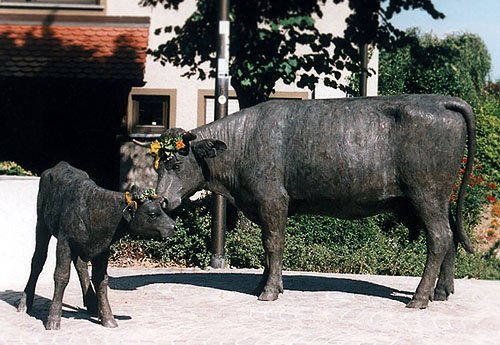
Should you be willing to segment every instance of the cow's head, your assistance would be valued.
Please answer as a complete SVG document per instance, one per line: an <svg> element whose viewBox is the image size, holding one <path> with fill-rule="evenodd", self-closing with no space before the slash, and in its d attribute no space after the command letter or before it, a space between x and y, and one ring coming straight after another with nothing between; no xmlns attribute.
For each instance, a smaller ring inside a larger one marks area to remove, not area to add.
<svg viewBox="0 0 500 345"><path fill-rule="evenodd" d="M221 152L227 149L226 144L221 141L214 139L208 139L196 140L196 135L179 128L172 128L163 133L159 139L149 144L149 154L154 157L154 166L158 174L157 189L157 193L168 200L166 210L172 210L180 206L183 198L191 195L205 186L207 172L206 159L214 158Z"/></svg>
<svg viewBox="0 0 500 345"><path fill-rule="evenodd" d="M163 209L166 205L164 198L158 196L154 190L150 189L143 191L139 191L134 185L129 192L125 193L126 208L123 211L123 217L129 225L129 231L134 234L143 237L162 237L164 238L172 236L175 230L175 222L167 215Z"/></svg>

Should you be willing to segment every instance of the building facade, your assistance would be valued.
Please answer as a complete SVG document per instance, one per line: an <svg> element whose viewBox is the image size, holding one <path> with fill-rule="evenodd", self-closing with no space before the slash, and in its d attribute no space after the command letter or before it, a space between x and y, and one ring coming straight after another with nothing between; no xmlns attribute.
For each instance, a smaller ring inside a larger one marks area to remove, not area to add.
<svg viewBox="0 0 500 345"><path fill-rule="evenodd" d="M63 159L87 171L99 183L107 187L125 189L132 183L148 186L154 184L155 175L145 149L132 144L131 139L151 139L170 127L194 128L213 120L215 79L202 80L182 78L183 69L168 65L164 66L145 53L148 47L153 49L167 40L169 34L155 35L156 29L169 25L182 25L196 7L196 0L187 0L181 3L178 10L166 10L162 7L142 7L137 0L0 0L0 124L3 134L0 138L0 160L14 160L38 173ZM345 27L345 18L350 12L346 3L336 5L331 2L323 8L324 17L316 20L320 31L341 35ZM314 94L308 90L278 82L273 98L321 98L346 97L337 90L318 85ZM234 92L230 89L229 114L239 109ZM369 78L368 95L376 95L377 79L375 75ZM370 67L377 71L378 56L375 50L371 56Z"/></svg>

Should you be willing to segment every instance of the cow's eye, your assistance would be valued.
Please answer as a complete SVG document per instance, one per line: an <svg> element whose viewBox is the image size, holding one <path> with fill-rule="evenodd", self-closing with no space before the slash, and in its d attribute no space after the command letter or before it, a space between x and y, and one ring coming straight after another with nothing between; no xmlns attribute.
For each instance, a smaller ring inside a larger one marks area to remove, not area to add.
<svg viewBox="0 0 500 345"><path fill-rule="evenodd" d="M152 219L156 219L158 216L159 215L155 212L150 212L148 216Z"/></svg>
<svg viewBox="0 0 500 345"><path fill-rule="evenodd" d="M174 164L173 167L174 170L179 170L181 165L181 164L182 163L178 162Z"/></svg>

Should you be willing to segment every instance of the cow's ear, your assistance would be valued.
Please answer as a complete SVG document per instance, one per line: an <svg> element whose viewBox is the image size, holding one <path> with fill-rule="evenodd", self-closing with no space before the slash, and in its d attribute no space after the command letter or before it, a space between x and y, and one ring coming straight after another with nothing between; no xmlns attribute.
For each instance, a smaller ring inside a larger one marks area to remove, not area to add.
<svg viewBox="0 0 500 345"><path fill-rule="evenodd" d="M204 139L204 140L193 142L191 143L191 147L195 155L204 158L212 158L217 156L218 154L227 150L227 145L223 142L219 140L211 139Z"/></svg>

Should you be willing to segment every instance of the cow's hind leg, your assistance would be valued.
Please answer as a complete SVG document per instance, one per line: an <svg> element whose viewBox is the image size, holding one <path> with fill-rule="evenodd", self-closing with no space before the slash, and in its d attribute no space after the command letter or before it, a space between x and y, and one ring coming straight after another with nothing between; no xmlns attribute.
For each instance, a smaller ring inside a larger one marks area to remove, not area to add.
<svg viewBox="0 0 500 345"><path fill-rule="evenodd" d="M427 257L423 275L412 300L408 303L407 307L412 308L418 308L422 309L427 307L429 300L432 300L434 296L434 288L436 280L445 257L449 252L450 248L453 244L452 233L446 212L441 212L442 208L436 206L435 202L429 202L424 206L416 208L425 227L427 239Z"/></svg>
<svg viewBox="0 0 500 345"><path fill-rule="evenodd" d="M457 245L456 243L452 243L449 248L445 256L441 265L439 276L434 293L434 301L443 301L447 300L450 294L454 293L454 269L456 253Z"/></svg>
<svg viewBox="0 0 500 345"><path fill-rule="evenodd" d="M98 308L97 303L97 298L93 287L91 283L88 271L88 263L84 261L77 257L73 259L75 268L78 274L83 296L84 305L87 309L88 313L92 315L97 315Z"/></svg>
<svg viewBox="0 0 500 345"><path fill-rule="evenodd" d="M282 269L283 261L284 239L284 233L288 209L288 197L284 197L278 200L266 200L261 203L259 210L259 216L262 229L262 239L265 252L265 268L263 277L261 282L262 290L259 296L258 300L268 301L277 300L279 293L283 293Z"/></svg>
<svg viewBox="0 0 500 345"><path fill-rule="evenodd" d="M108 257L109 253L105 252L95 258L92 262L92 281L96 290L97 294L98 308L98 313L101 323L104 327L113 328L118 326L113 316L107 295L108 283L107 267L108 261Z"/></svg>
<svg viewBox="0 0 500 345"><path fill-rule="evenodd" d="M17 312L25 312L31 310L33 303L36 284L40 274L46 261L49 243L50 241L51 235L47 229L38 218L36 228L36 239L35 250L32 258L30 275L26 286L17 307Z"/></svg>
<svg viewBox="0 0 500 345"><path fill-rule="evenodd" d="M70 276L71 256L71 252L69 244L59 237L56 250L56 266L54 274L54 281L55 285L53 299L50 307L48 319L46 325L46 330L56 330L60 329L62 310L62 302L64 291L69 281Z"/></svg>
<svg viewBox="0 0 500 345"><path fill-rule="evenodd" d="M441 267L438 280L434 294L434 300L438 301L442 301L447 300L450 294L454 293L454 287L455 265L456 254L459 240L455 230L453 233L453 240L446 254ZM449 221L452 228L455 226L453 217L450 212Z"/></svg>

